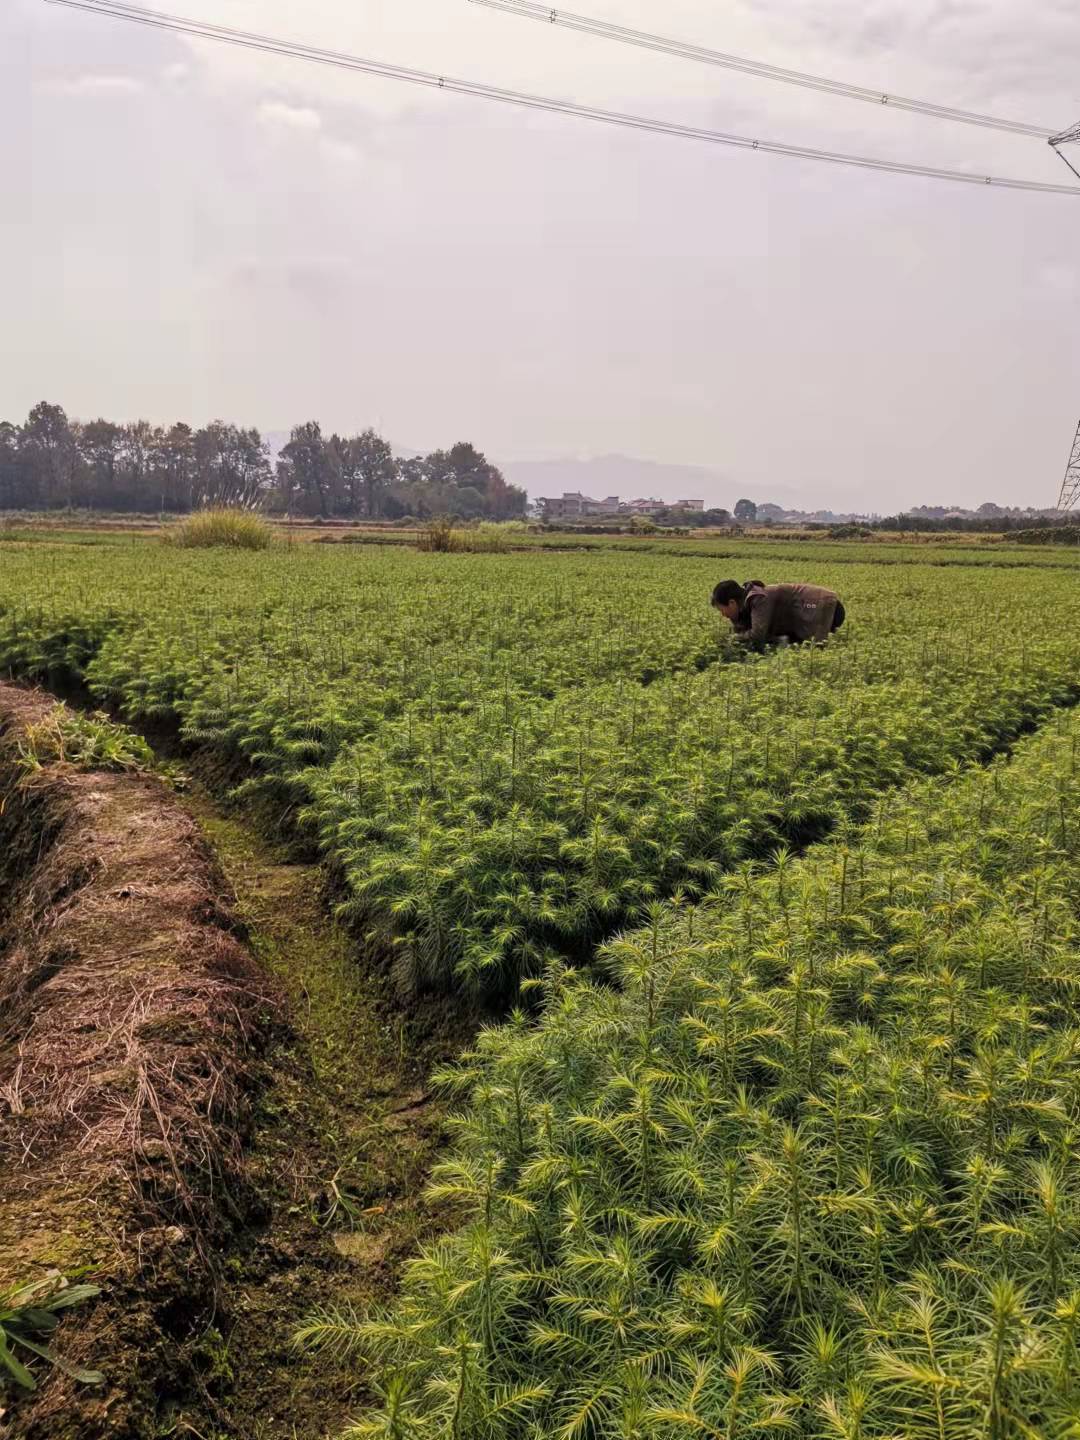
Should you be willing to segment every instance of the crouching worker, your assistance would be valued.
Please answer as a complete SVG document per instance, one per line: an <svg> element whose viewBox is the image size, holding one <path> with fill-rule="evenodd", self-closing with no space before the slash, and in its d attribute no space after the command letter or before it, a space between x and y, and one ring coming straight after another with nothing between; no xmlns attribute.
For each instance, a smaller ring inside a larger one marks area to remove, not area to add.
<svg viewBox="0 0 1080 1440"><path fill-rule="evenodd" d="M844 623L845 615L844 606L835 592L819 586L787 583L768 585L754 579L743 584L726 579L715 586L710 603L732 623L738 638L761 650L767 645L785 642L797 644L806 641L824 641Z"/></svg>

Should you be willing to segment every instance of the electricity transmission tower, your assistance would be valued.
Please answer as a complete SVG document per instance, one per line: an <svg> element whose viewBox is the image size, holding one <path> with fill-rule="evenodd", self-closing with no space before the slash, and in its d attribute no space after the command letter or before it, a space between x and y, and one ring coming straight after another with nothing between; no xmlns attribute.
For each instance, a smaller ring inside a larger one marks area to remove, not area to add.
<svg viewBox="0 0 1080 1440"><path fill-rule="evenodd" d="M1050 138L1049 143L1063 162L1080 178L1080 172L1061 148L1071 143L1080 143L1080 123L1063 132Z"/></svg>
<svg viewBox="0 0 1080 1440"><path fill-rule="evenodd" d="M1072 510L1080 499L1080 425L1078 425L1058 502L1058 509L1062 511ZM1061 147L1075 143L1080 143L1080 123L1052 138L1049 143L1066 165L1080 178L1080 171L1063 151Z"/></svg>
<svg viewBox="0 0 1080 1440"><path fill-rule="evenodd" d="M1065 511L1073 509L1080 497L1080 424L1078 426L1058 503L1058 510Z"/></svg>

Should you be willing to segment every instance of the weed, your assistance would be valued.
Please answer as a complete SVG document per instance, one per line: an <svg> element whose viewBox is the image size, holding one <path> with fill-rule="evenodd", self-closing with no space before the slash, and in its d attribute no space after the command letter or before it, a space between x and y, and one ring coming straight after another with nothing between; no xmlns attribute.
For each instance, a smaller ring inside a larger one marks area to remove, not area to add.
<svg viewBox="0 0 1080 1440"><path fill-rule="evenodd" d="M52 1275L0 1295L0 1383L5 1379L26 1390L36 1390L36 1381L22 1353L40 1357L82 1383L94 1385L103 1383L105 1377L100 1372L73 1366L55 1353L47 1342L60 1324L60 1313L97 1295L98 1287L87 1284L70 1284L63 1277Z"/></svg>
<svg viewBox="0 0 1080 1440"><path fill-rule="evenodd" d="M46 718L25 728L17 740L17 765L25 774L35 774L46 766L59 765L82 770L139 771L153 769L155 760L152 750L143 738L126 728L112 722L101 712L85 715L72 711L64 704L57 704Z"/></svg>

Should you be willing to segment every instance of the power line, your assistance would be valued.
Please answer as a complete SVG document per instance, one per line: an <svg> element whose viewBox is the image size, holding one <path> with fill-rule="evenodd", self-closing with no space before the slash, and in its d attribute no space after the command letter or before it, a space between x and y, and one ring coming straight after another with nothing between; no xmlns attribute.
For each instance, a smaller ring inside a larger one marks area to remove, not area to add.
<svg viewBox="0 0 1080 1440"><path fill-rule="evenodd" d="M56 5L281 56L535 110L684 139L898 174L1019 190L1080 196L1080 187L904 163L765 140L609 110L487 85L275 38L125 4L117 0L45 0Z"/></svg>
<svg viewBox="0 0 1080 1440"><path fill-rule="evenodd" d="M531 0L469 0L474 4L602 38L764 78L945 120L986 127L1048 140L1053 132L1048 128L910 98L777 66L628 28L549 7Z"/></svg>

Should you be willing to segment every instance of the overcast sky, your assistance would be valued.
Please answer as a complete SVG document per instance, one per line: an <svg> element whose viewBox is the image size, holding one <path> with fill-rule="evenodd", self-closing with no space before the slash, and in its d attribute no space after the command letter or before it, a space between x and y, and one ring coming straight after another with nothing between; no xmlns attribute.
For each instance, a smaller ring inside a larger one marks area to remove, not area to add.
<svg viewBox="0 0 1080 1440"><path fill-rule="evenodd" d="M731 479L706 499L729 504L738 492L880 511L920 502L1054 503L1080 409L1080 198L1004 191L870 173L616 130L186 39L30 0L0 0L0 160L3 164L0 417L18 420L43 397L82 418L227 419L279 430L307 417L348 432L373 423L397 443L420 449L468 438L502 461L620 453L713 468ZM900 114L638 51L451 0L173 0L168 10L449 74L783 141L1060 182L1069 172L1042 142ZM821 0L573 0L575 10L762 60L1062 129L1080 120L1080 9L1075 0Z"/></svg>

